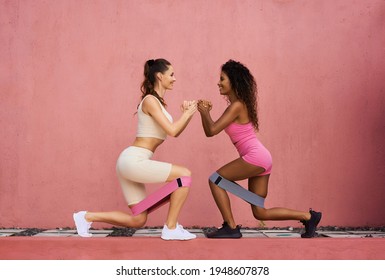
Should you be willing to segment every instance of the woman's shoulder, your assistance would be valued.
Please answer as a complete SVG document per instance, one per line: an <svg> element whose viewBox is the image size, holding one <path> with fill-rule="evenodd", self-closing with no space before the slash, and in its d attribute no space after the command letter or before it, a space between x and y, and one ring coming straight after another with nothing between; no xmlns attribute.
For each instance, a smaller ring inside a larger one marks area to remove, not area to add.
<svg viewBox="0 0 385 280"><path fill-rule="evenodd" d="M145 96L144 96L141 102L143 104L145 104L145 106L150 105L148 106L153 106L160 107L158 106L162 104L160 102L155 96L149 94Z"/></svg>
<svg viewBox="0 0 385 280"><path fill-rule="evenodd" d="M233 102L228 106L229 109L237 111L241 111L245 108L246 108L244 103L242 101L238 100L237 100Z"/></svg>
<svg viewBox="0 0 385 280"><path fill-rule="evenodd" d="M243 107L245 105L243 101L239 100L235 100L232 104L235 106Z"/></svg>
<svg viewBox="0 0 385 280"><path fill-rule="evenodd" d="M152 115L151 114L152 111L153 113L153 110L161 110L162 108L162 106L160 102L155 96L151 95L148 95L144 96L141 102L140 107L144 113Z"/></svg>
<svg viewBox="0 0 385 280"><path fill-rule="evenodd" d="M247 107L245 103L239 100L236 100L230 104L229 109L235 117L236 121L236 122L243 123L247 123L249 120L248 116L248 112Z"/></svg>

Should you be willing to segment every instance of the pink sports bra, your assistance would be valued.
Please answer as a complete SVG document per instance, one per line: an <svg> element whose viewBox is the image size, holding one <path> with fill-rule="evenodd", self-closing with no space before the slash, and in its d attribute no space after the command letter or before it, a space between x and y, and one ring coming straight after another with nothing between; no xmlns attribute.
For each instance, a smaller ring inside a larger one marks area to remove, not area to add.
<svg viewBox="0 0 385 280"><path fill-rule="evenodd" d="M225 131L229 136L233 144L237 146L242 144L245 142L256 138L255 130L251 122L244 124L239 124L234 122L225 128Z"/></svg>
<svg viewBox="0 0 385 280"><path fill-rule="evenodd" d="M137 115L138 113L138 124L136 137L150 137L165 140L167 136L167 134L163 129L153 118L142 111L142 104L145 99L146 98L151 95L146 95L143 99L139 105ZM152 97L154 98L158 101L161 107L162 111L170 122L173 122L172 116L168 113L164 107L156 97Z"/></svg>

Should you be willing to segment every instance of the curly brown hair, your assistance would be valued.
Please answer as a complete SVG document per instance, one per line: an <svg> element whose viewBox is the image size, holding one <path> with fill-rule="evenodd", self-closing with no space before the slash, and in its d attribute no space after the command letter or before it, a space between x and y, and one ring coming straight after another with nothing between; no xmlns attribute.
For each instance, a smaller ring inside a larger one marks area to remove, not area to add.
<svg viewBox="0 0 385 280"><path fill-rule="evenodd" d="M233 89L238 99L242 101L246 106L248 111L248 115L253 125L258 132L259 129L259 125L257 109L257 85L255 80L248 68L241 63L233 60L229 60L224 64L222 65L221 69L228 77L230 81L232 89Z"/></svg>

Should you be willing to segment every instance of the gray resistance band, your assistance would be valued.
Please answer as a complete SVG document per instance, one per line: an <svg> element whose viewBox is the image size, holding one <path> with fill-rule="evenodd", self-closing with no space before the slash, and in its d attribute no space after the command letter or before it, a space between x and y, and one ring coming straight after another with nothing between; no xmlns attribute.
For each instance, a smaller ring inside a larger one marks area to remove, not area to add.
<svg viewBox="0 0 385 280"><path fill-rule="evenodd" d="M216 172L214 172L209 178L210 181L217 185L221 188L227 191L228 191L244 200L249 203L253 205L255 205L264 208L264 198L254 193L247 190L238 184L232 181L230 181L226 179L221 176Z"/></svg>

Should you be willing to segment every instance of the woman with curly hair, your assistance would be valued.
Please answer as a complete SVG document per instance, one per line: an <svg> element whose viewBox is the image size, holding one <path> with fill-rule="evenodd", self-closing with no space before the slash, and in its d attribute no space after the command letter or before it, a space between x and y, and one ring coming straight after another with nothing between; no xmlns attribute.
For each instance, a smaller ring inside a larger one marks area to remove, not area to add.
<svg viewBox="0 0 385 280"><path fill-rule="evenodd" d="M235 223L232 212L229 197L227 191L234 193L250 203L253 215L257 220L297 220L302 222L305 226L306 231L300 236L304 238L310 238L315 236L316 227L320 221L322 213L311 210L306 212L277 207L268 209L264 208L264 201L268 192L268 184L272 166L272 158L270 153L257 138L256 133L259 128L257 109L257 86L254 78L249 69L239 62L228 60L221 68L220 78L218 85L220 94L227 97L229 105L216 122L212 120L210 113L212 106L211 102L204 100L198 100L198 106L204 131L207 137L211 137L219 133L223 130L227 133L239 153L240 157L223 166L210 176L209 183L212 194L224 221L222 227L206 235L210 238L241 238L240 226ZM234 181L248 179L248 192Z"/></svg>

